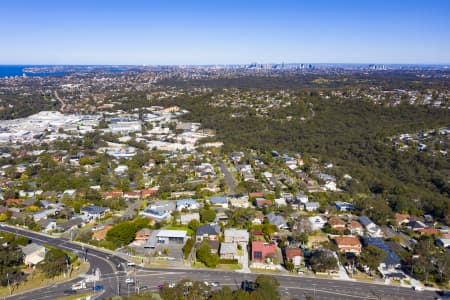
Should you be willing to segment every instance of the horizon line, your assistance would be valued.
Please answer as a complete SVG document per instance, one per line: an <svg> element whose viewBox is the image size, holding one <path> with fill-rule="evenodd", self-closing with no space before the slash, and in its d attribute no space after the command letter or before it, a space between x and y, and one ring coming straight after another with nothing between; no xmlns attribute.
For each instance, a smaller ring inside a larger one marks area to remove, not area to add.
<svg viewBox="0 0 450 300"><path fill-rule="evenodd" d="M122 64L112 63L104 64L102 63L98 64L86 63L88 64L80 63L0 63L0 66L138 66L142 67L163 66L234 66L255 64L260 65L293 65L297 64L299 65L304 64L327 65L375 65L398 66L406 65L407 66L450 66L450 62L446 63L397 63L375 62L250 62L246 63L212 63L190 64L147 64L143 63L135 64Z"/></svg>

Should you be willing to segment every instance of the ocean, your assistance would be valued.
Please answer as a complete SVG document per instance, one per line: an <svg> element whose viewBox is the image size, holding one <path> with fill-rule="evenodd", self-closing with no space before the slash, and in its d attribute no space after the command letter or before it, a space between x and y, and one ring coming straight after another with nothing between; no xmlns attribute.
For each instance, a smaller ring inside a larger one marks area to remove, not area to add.
<svg viewBox="0 0 450 300"><path fill-rule="evenodd" d="M9 77L21 76L24 74L23 69L35 67L46 67L44 66L22 65L0 65L0 78ZM28 76L60 76L65 74L67 73L63 71L60 71L56 72L34 73L24 73Z"/></svg>

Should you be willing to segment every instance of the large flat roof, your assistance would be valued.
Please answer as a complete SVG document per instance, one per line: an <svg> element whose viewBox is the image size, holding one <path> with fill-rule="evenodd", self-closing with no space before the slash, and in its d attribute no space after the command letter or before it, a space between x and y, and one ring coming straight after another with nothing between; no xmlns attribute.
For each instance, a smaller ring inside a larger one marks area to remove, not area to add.
<svg viewBox="0 0 450 300"><path fill-rule="evenodd" d="M185 238L187 234L187 231L181 230L160 230L157 235L157 237L172 237Z"/></svg>

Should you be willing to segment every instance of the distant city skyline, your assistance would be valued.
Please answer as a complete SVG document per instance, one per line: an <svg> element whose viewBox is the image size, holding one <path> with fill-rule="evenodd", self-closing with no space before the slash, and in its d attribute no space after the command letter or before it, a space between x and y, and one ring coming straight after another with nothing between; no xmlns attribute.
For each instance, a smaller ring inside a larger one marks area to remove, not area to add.
<svg viewBox="0 0 450 300"><path fill-rule="evenodd" d="M212 65L260 63L340 63L393 64L450 64L450 1L443 0L421 1L417 0L375 1L341 0L295 1L208 1L204 0L190 1L175 0L135 1L63 1L45 0L37 1L7 1L0 3L0 28L1 35L0 64L36 65L40 64L127 65Z"/></svg>

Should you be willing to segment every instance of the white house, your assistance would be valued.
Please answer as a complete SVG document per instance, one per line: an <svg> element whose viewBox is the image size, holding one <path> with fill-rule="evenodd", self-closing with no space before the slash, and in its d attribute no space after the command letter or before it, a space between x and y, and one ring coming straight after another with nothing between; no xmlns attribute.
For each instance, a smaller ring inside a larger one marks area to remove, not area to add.
<svg viewBox="0 0 450 300"><path fill-rule="evenodd" d="M276 198L278 199L274 199L275 203L278 207L282 206L286 206L287 205L286 200L285 198Z"/></svg>
<svg viewBox="0 0 450 300"><path fill-rule="evenodd" d="M184 209L192 210L201 208L200 207L200 205L196 200L192 199L181 199L183 200L178 200L176 203L176 208L179 212L180 211Z"/></svg>
<svg viewBox="0 0 450 300"><path fill-rule="evenodd" d="M80 209L80 213L90 220L95 220L104 217L106 213L110 211L111 210L107 207L91 206L85 206Z"/></svg>
<svg viewBox="0 0 450 300"><path fill-rule="evenodd" d="M223 208L228 208L228 201L226 197L213 197L208 201L212 204L211 205L217 206L221 206Z"/></svg>
<svg viewBox="0 0 450 300"><path fill-rule="evenodd" d="M224 232L224 242L229 243L239 243L243 242L247 243L249 240L249 234L247 230L230 228L231 229L225 229Z"/></svg>
<svg viewBox="0 0 450 300"><path fill-rule="evenodd" d="M321 216L317 216L319 215L315 216L312 216L308 218L309 221L311 225L312 230L319 230L323 229L326 223L327 223L327 219Z"/></svg>
<svg viewBox="0 0 450 300"><path fill-rule="evenodd" d="M316 211L320 206L321 205L317 202L306 202L308 203L304 203L304 210L307 211L311 212L312 211Z"/></svg>
<svg viewBox="0 0 450 300"><path fill-rule="evenodd" d="M48 250L43 246L35 243L31 243L25 246L22 246L22 251L25 255L24 262L26 265L33 266L41 262L45 259L45 255Z"/></svg>
<svg viewBox="0 0 450 300"><path fill-rule="evenodd" d="M383 235L381 228L377 225L371 220L368 217L364 216L360 216L358 219L358 220L364 227L367 231L369 236L372 237L382 237Z"/></svg>

